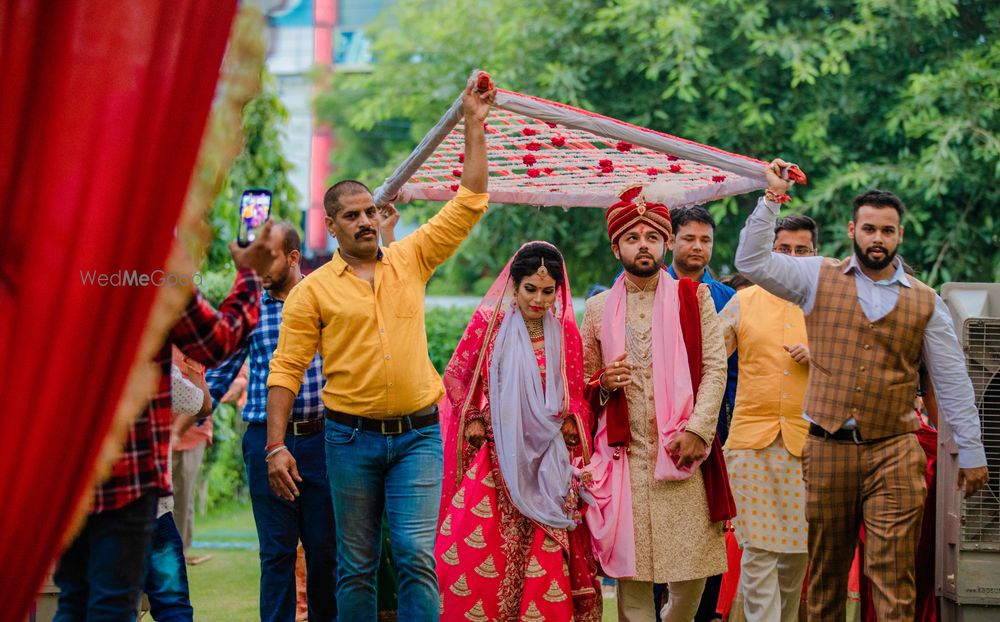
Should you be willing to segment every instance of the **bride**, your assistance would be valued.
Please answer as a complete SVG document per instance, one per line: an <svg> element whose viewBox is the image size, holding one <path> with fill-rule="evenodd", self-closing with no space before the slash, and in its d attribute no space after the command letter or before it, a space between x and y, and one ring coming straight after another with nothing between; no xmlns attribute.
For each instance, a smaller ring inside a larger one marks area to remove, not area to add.
<svg viewBox="0 0 1000 622"><path fill-rule="evenodd" d="M600 621L601 595L589 532L580 515L586 508L579 498L579 485L573 470L590 459L590 410L583 397L582 349L563 258L557 247L545 242L530 242L519 249L477 308L444 374L446 393L442 408L445 472L439 530L435 552L441 596L441 620L551 620Z"/></svg>

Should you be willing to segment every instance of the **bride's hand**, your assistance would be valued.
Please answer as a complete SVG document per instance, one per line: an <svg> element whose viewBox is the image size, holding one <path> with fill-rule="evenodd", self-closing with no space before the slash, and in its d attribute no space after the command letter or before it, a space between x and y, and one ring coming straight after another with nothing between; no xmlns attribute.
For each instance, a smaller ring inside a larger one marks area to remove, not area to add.
<svg viewBox="0 0 1000 622"><path fill-rule="evenodd" d="M571 448L577 446L580 442L580 436L575 417L570 416L564 419L561 429L566 446Z"/></svg>
<svg viewBox="0 0 1000 622"><path fill-rule="evenodd" d="M482 421L478 419L474 419L466 425L465 435L468 443L477 449L482 446L485 439L486 431L485 426Z"/></svg>

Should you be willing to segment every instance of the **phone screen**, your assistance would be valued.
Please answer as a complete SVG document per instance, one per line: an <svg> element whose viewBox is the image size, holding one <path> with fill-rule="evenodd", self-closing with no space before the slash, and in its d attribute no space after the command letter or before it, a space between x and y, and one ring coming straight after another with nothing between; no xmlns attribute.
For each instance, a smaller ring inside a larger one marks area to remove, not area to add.
<svg viewBox="0 0 1000 622"><path fill-rule="evenodd" d="M240 217L237 243L244 247L252 243L257 237L259 230L269 218L270 214L272 197L271 190L252 188L244 191L240 200Z"/></svg>

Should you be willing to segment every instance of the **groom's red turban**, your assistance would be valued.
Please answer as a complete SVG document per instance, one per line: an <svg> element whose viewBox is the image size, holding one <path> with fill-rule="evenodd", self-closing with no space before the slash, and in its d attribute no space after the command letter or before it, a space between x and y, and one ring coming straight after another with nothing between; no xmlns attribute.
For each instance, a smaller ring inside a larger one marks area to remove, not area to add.
<svg viewBox="0 0 1000 622"><path fill-rule="evenodd" d="M640 222L644 222L656 229L666 238L672 233L672 228L668 209L666 205L657 203L647 203L643 197L641 185L634 185L624 190L619 196L619 201L607 209L606 216L609 238L613 245L623 233Z"/></svg>

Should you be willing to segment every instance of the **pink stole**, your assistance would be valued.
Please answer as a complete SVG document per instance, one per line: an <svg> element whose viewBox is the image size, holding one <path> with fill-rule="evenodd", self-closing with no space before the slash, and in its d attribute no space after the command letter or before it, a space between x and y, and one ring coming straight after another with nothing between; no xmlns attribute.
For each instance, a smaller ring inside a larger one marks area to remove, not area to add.
<svg viewBox="0 0 1000 622"><path fill-rule="evenodd" d="M654 297L652 324L652 344L654 400L658 446L654 475L657 481L674 481L689 478L700 462L680 470L665 449L675 434L683 431L693 411L694 397L686 350L679 317L678 282L661 271ZM599 418L592 460L584 470L589 476L588 489L597 503L585 515L594 539L595 551L606 574L616 578L636 576L631 488L627 452L608 444L607 419L605 415ZM624 275L610 289L601 323L601 344L606 367L626 350L626 287Z"/></svg>

